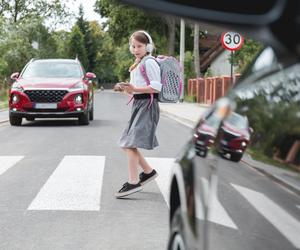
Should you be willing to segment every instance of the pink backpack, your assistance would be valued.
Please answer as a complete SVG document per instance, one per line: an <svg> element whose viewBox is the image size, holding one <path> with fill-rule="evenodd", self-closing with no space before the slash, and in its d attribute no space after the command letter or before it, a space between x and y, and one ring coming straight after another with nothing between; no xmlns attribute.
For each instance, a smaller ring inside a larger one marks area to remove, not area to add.
<svg viewBox="0 0 300 250"><path fill-rule="evenodd" d="M142 60L140 70L148 85L150 85L149 79L146 73L145 60L152 59L156 61L160 67L161 73L162 89L158 96L158 101L168 103L175 103L180 100L183 84L181 77L181 68L179 63L176 58L170 56L166 56L160 55L155 58L151 56L144 57L146 58ZM151 98L150 105L152 104L153 98L153 94L151 94Z"/></svg>

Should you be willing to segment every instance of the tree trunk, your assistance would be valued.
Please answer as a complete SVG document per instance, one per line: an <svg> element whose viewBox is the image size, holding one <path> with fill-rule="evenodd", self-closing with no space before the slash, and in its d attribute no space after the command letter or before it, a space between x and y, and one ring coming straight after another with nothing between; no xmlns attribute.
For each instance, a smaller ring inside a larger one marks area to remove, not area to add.
<svg viewBox="0 0 300 250"><path fill-rule="evenodd" d="M18 14L19 10L19 1L17 0L15 0L15 3L13 11L13 18L15 24L17 21Z"/></svg>
<svg viewBox="0 0 300 250"><path fill-rule="evenodd" d="M168 55L174 55L175 47L175 28L176 30L175 21L175 17L170 16L166 16L165 18L168 28Z"/></svg>
<svg viewBox="0 0 300 250"><path fill-rule="evenodd" d="M193 50L194 56L194 63L196 78L199 78L201 76L200 67L200 63L199 46L199 24L195 23L194 28L194 52Z"/></svg>

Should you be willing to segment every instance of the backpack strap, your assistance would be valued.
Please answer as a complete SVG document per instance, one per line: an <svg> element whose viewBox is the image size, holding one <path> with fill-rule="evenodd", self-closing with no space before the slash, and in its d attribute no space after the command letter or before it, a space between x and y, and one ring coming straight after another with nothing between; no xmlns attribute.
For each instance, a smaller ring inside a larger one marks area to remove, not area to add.
<svg viewBox="0 0 300 250"><path fill-rule="evenodd" d="M134 96L132 95L129 100L127 104L128 106L134 98Z"/></svg>
<svg viewBox="0 0 300 250"><path fill-rule="evenodd" d="M148 87L150 85L150 81L148 77L146 72L146 68L145 64L146 60L151 59L155 60L157 62L155 58L151 56L149 57L147 57L142 60L140 68L140 71L145 80L147 84ZM150 103L149 101L148 109L149 109L153 102L154 98L154 96L152 92L150 95Z"/></svg>

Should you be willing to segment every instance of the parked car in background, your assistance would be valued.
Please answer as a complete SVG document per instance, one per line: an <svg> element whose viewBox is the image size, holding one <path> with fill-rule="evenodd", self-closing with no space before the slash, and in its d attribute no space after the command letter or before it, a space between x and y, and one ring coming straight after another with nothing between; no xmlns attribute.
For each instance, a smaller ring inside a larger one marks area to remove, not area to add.
<svg viewBox="0 0 300 250"><path fill-rule="evenodd" d="M36 118L64 118L69 117L78 118L79 124L86 125L93 119L94 101L93 86L91 80L97 77L95 74L90 72L85 73L85 71L79 60L75 59L32 59L24 68L21 73L16 72L11 75L11 79L14 81L10 89L9 96L9 116L10 124L14 126L21 126L23 117L32 122Z"/></svg>
<svg viewBox="0 0 300 250"><path fill-rule="evenodd" d="M249 127L249 123L247 117L240 115L235 112L233 112L224 120L220 129L220 146L219 151L222 156L236 162L240 161L250 141L250 133L254 131Z"/></svg>
<svg viewBox="0 0 300 250"><path fill-rule="evenodd" d="M240 32L244 37L248 36L263 43L262 49L257 52L241 77L229 91L225 97L216 101L212 106L210 115L198 124L175 161L171 176L169 199L169 218L170 228L168 250L185 250L189 249L210 250L251 250L262 249L267 250L300 249L300 220L299 177L289 169L300 169L300 21L300 2L296 0L244 1L236 1L150 0L146 1L132 0L122 0L127 3L157 12L170 14L199 22L200 30L218 29L220 33L232 30ZM243 161L235 163L223 159L218 152L220 148L234 154L233 160L238 161L246 146L251 155L247 159L247 164ZM248 122L239 116L246 117L254 131L251 135L251 144L247 144L250 136ZM209 116L217 118L213 126L208 126ZM233 111L239 114L230 117ZM276 177L280 172L282 179Z"/></svg>

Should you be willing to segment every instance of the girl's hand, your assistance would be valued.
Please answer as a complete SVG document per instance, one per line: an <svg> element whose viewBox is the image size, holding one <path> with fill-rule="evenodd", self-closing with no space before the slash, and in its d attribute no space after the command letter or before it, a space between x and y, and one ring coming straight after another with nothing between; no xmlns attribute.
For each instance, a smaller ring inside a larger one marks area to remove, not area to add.
<svg viewBox="0 0 300 250"><path fill-rule="evenodd" d="M123 85L125 90L128 94L132 94L133 93L135 89L134 85L130 84L131 83L127 83Z"/></svg>

